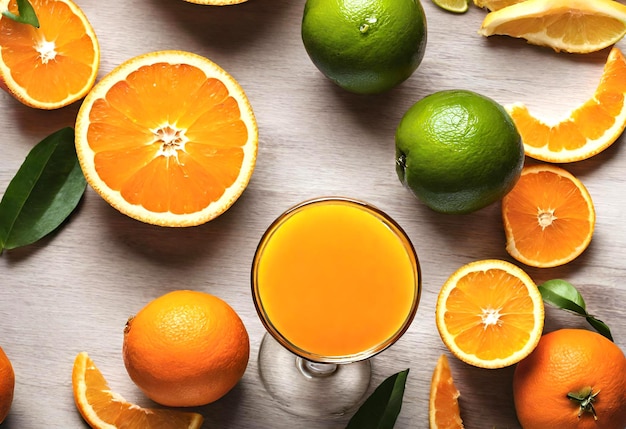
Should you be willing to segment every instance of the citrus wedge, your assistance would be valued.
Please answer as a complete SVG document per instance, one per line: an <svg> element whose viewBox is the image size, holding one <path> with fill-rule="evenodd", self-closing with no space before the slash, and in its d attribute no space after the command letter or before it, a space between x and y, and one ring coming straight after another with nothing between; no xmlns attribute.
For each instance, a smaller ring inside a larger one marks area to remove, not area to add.
<svg viewBox="0 0 626 429"><path fill-rule="evenodd" d="M479 7L487 9L491 11L495 11L514 4L519 3L527 0L473 0L474 4Z"/></svg>
<svg viewBox="0 0 626 429"><path fill-rule="evenodd" d="M443 286L439 294L436 306L436 324L441 338L450 351L459 359L474 366L485 368L499 368L513 365L528 355L535 347L541 337L544 321L544 308L541 294L533 281L522 269L511 263L500 260L489 259L472 262L463 266L450 276Z"/></svg>
<svg viewBox="0 0 626 429"><path fill-rule="evenodd" d="M233 5L243 3L247 1L248 0L184 0L184 1L197 4L206 5L220 6Z"/></svg>
<svg viewBox="0 0 626 429"><path fill-rule="evenodd" d="M563 163L584 160L605 150L621 136L626 126L626 59L618 47L613 47L608 56L600 82L593 96L570 113L568 117L559 122L550 124L532 115L523 103L517 103L505 106L512 118L522 138L526 155L539 160L556 163Z"/></svg>
<svg viewBox="0 0 626 429"><path fill-rule="evenodd" d="M0 18L0 86L25 105L41 109L57 109L70 104L84 97L94 84L98 71L100 59L100 49L94 30L81 9L72 0L29 0L32 5L40 24L39 29L27 24L17 22L3 15ZM0 0L0 10L8 10L14 14L18 14L16 0Z"/></svg>
<svg viewBox="0 0 626 429"><path fill-rule="evenodd" d="M459 14L467 12L469 8L468 0L432 0L433 3L439 7L449 12L455 13L459 13Z"/></svg>
<svg viewBox="0 0 626 429"><path fill-rule="evenodd" d="M196 54L179 51L159 51L138 56L123 63L97 83L81 105L76 122L76 147L79 160L87 181L103 198L122 213L144 222L164 226L192 226L204 223L222 214L237 200L247 186L255 166L258 143L258 129L252 109L243 90L233 77L213 62Z"/></svg>
<svg viewBox="0 0 626 429"><path fill-rule="evenodd" d="M506 249L511 256L524 264L535 267L554 267L568 263L580 255L588 246L592 238L595 224L595 210L590 194L580 180L562 168L547 164L524 167L521 177L513 189L502 199L502 212L506 241Z"/></svg>
<svg viewBox="0 0 626 429"><path fill-rule="evenodd" d="M532 44L546 46L558 51L564 51L574 53L587 53L600 50L615 44L626 34L626 6L614 0L527 0L487 14L478 32L484 36L503 35L525 39Z"/></svg>
<svg viewBox="0 0 626 429"><path fill-rule="evenodd" d="M429 402L429 417L430 429L463 429L464 427L460 414L460 409L458 399L460 394L454 383L448 360L444 353L439 358L431 379Z"/></svg>
<svg viewBox="0 0 626 429"><path fill-rule="evenodd" d="M79 412L90 426L95 429L114 429L118 428L133 429L194 429L202 427L203 419L201 414L168 409L144 408L125 401L121 396L111 391L104 377L86 352L82 352L77 355L74 363L72 375L72 383L74 399Z"/></svg>

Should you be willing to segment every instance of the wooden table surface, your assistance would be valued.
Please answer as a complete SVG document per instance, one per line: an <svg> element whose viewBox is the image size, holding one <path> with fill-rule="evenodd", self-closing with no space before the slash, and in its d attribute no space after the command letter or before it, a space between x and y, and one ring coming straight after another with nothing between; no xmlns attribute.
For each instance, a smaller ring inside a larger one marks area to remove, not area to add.
<svg viewBox="0 0 626 429"><path fill-rule="evenodd" d="M394 131L405 111L423 96L442 89L470 89L503 103L525 102L533 112L556 119L591 96L598 84L608 50L586 55L566 55L506 37L483 38L476 33L486 12L473 6L466 15L452 15L423 0L428 26L428 43L422 65L408 81L386 94L362 97L340 90L323 77L308 58L301 41L299 29L305 0L253 0L237 6L217 7L194 5L178 0L77 0L99 36L102 56L99 78L126 59L146 52L164 49L188 50L210 58L235 76L248 95L258 120L260 135L258 163L248 188L234 206L217 219L197 228L171 229L146 225L120 214L88 187L79 208L58 232L30 246L3 253L0 257L0 344L12 360L17 378L13 406L3 428L22 429L86 427L72 402L71 367L78 351L89 353L117 393L142 405L152 405L127 377L121 353L125 320L154 298L174 289L191 288L215 294L230 303L243 319L251 338L251 356L247 371L238 386L218 402L196 409L205 416L205 428L343 428L350 416L337 420L305 421L282 411L267 395L259 378L256 356L264 332L250 296L249 271L255 247L268 224L286 208L307 198L326 195L341 195L364 199L386 211L406 229L418 252L424 279L420 306L410 329L398 343L374 359L371 389L389 375L410 367L403 407L395 428L427 428L428 393L431 374L440 353L448 353L436 330L434 315L436 296L447 277L461 265L478 259L497 258L512 261L505 250L499 203L469 215L443 216L428 209L410 194L397 179L394 166ZM524 268L537 283L563 277L580 289L591 311L611 326L617 345L626 349L626 322L623 309L626 298L626 238L624 185L626 177L626 151L621 138L606 151L587 161L564 165L588 186L598 214L593 242L582 256L561 268L545 269ZM468 429L519 428L513 407L511 385L513 368L482 370L451 359L452 371L461 394L462 415ZM73 126L79 103L56 111L40 111L25 107L3 92L0 96L1 159L0 164L0 194L5 189L33 145L63 126ZM588 326L577 317L548 307L545 330Z"/></svg>

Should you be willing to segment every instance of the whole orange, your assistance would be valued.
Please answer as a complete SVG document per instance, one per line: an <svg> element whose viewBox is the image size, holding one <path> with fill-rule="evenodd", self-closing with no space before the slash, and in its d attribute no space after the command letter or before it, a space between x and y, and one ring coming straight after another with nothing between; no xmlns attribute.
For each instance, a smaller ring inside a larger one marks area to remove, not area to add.
<svg viewBox="0 0 626 429"><path fill-rule="evenodd" d="M513 381L513 388L515 407L518 419L524 429L624 429L626 425L626 357L618 346L598 333L582 329L562 329L543 335L534 351L516 366Z"/></svg>
<svg viewBox="0 0 626 429"><path fill-rule="evenodd" d="M15 378L13 367L9 359L1 347L0 349L0 424L4 421L10 410L12 404L14 392Z"/></svg>
<svg viewBox="0 0 626 429"><path fill-rule="evenodd" d="M129 318L124 331L123 358L129 376L148 397L159 404L178 407L199 406L214 402L230 391L242 377L246 369L249 357L249 337L243 322L231 306L218 297L199 291L181 290L168 293L151 301L133 317Z"/></svg>

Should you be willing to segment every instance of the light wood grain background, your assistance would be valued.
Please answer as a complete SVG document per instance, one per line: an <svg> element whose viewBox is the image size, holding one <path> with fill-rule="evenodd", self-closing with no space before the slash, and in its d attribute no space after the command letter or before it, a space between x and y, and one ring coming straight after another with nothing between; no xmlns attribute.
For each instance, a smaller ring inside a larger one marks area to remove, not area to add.
<svg viewBox="0 0 626 429"><path fill-rule="evenodd" d="M475 90L504 104L522 100L535 112L555 119L591 96L599 81L608 50L588 55L566 55L504 37L483 38L476 33L486 12L474 7L465 15L452 15L423 0L428 24L428 45L422 65L408 81L390 92L375 96L358 96L341 91L322 76L307 57L299 34L304 0L252 0L242 5L219 8L189 4L179 0L76 0L95 27L102 50L101 77L126 58L160 49L186 49L210 58L231 73L247 92L257 117L261 136L258 161L251 183L239 201L221 217L205 225L186 229L168 229L146 225L119 214L89 188L79 208L59 232L31 246L0 255L0 343L14 364L17 379L13 407L3 427L21 429L86 427L73 404L70 375L74 357L80 350L88 351L115 391L142 405L151 405L126 375L121 356L122 333L126 320L150 300L173 289L190 288L212 293L228 301L243 318L251 338L251 362L240 384L219 402L196 409L205 416L205 428L344 428L348 418L332 421L304 421L280 410L265 393L257 372L256 355L264 331L250 298L249 271L256 244L268 224L287 207L308 198L324 195L343 195L364 199L388 212L407 230L419 254L423 276L423 292L416 318L405 336L394 346L374 359L372 388L389 375L410 367L403 408L395 427L427 429L427 400L431 373L440 353L447 353L434 324L434 305L439 289L447 277L462 264L485 257L511 260L505 250L499 203L466 216L443 216L430 211L401 186L394 171L394 130L405 111L420 98L435 91L453 88ZM626 154L622 139L593 159L565 166L588 186L597 210L597 226L590 248L574 262L556 269L525 269L537 283L554 278L566 278L581 290L591 311L612 327L617 344L626 348L626 325L623 308L626 296L626 239L624 186ZM511 388L513 369L484 370L450 360L461 396L462 415L468 429L519 428L514 411ZM0 94L0 193L4 190L34 144L63 126L73 126L78 104L56 111L39 111L23 106L4 93ZM562 327L587 327L574 316L548 308L546 332Z"/></svg>

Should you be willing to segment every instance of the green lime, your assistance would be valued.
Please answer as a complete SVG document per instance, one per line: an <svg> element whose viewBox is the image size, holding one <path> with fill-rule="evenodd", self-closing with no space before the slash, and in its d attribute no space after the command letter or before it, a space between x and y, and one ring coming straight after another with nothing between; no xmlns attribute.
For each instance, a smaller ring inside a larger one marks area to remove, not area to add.
<svg viewBox="0 0 626 429"><path fill-rule="evenodd" d="M396 130L396 170L399 178L418 198L435 211L454 214L468 213L487 206L499 200L511 190L519 178L524 160L524 150L520 136L511 118L502 106L490 98L465 90L449 90L434 93L418 101L405 113Z"/></svg>
<svg viewBox="0 0 626 429"><path fill-rule="evenodd" d="M467 12L469 8L468 0L432 0L433 3L439 7L447 11L455 13L459 13L459 14Z"/></svg>
<svg viewBox="0 0 626 429"><path fill-rule="evenodd" d="M381 93L394 87L409 78L421 63L425 50L427 36L426 29L426 20L420 0L307 0L304 10L301 33L305 49L315 66L327 77L341 87L351 92L363 94Z"/></svg>

